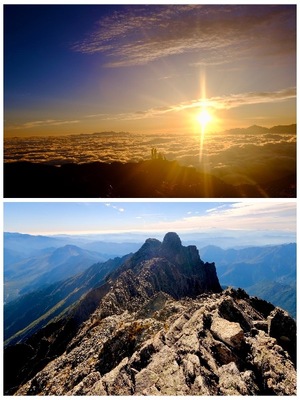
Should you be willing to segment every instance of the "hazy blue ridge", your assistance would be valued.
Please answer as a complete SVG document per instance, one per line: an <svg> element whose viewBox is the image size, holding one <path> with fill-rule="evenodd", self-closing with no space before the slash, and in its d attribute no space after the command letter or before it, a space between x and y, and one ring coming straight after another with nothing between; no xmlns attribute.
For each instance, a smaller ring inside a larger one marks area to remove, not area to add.
<svg viewBox="0 0 300 400"><path fill-rule="evenodd" d="M20 297L4 306L4 339L6 341L18 332L19 333L13 342L21 340L31 335L58 315L67 311L68 307L72 306L84 295L91 289L103 284L106 276L125 261L128 256L120 257L101 263L94 264L81 273L61 282L46 287L40 290L35 291Z"/></svg>

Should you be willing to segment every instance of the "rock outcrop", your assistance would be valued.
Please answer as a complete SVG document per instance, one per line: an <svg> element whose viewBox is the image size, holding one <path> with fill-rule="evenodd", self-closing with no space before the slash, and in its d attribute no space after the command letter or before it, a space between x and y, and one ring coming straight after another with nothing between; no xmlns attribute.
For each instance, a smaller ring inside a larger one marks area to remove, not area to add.
<svg viewBox="0 0 300 400"><path fill-rule="evenodd" d="M76 338L71 341L63 355L52 361L32 379L18 389L16 395L92 395L96 396L119 395L296 395L296 376L295 367L288 353L267 333L254 327L254 321L264 320L264 315L251 305L251 298L244 292L229 289L221 293L201 295L194 299L173 300L169 295L160 292L133 314L125 311L121 314L99 318L98 311L83 325ZM222 303L229 302L250 323L249 327L242 327L236 314L224 316L220 310Z"/></svg>
<svg viewBox="0 0 300 400"><path fill-rule="evenodd" d="M122 266L107 277L104 285L88 294L71 312L72 317L65 325L58 319L59 332L49 328L39 333L45 349L61 335L81 316L79 327L69 332L59 353L55 355L55 348L50 347L53 353L45 351L40 361L35 354L35 368L29 371L24 365L20 370L19 383L6 388L6 394L27 395L93 395L97 396L116 395L296 395L295 353L296 333L293 320L285 312L262 300L249 297L242 289L221 291L214 264L202 262L195 246L184 247L176 233L168 233L162 242L149 238L138 252L124 262ZM32 361L34 350L28 341L18 346L25 346ZM277 326L285 324L284 338L279 339ZM91 301L95 304L92 308L87 306ZM81 313L87 313L83 319Z"/></svg>

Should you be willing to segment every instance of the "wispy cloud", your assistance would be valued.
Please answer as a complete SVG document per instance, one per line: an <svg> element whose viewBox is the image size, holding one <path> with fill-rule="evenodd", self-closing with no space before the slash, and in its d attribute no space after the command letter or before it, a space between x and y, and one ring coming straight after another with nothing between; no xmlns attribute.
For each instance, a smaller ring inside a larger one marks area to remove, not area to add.
<svg viewBox="0 0 300 400"><path fill-rule="evenodd" d="M244 5L240 6L218 5L205 6L201 5L152 5L150 6L129 6L120 8L98 22L97 26L91 34L81 41L76 43L71 47L75 51L88 54L102 53L110 59L106 65L110 67L141 65L169 56L193 52L198 55L198 64L220 64L226 62L231 62L241 57L257 55L262 56L273 56L278 54L295 52L295 6L258 6Z"/></svg>
<svg viewBox="0 0 300 400"><path fill-rule="evenodd" d="M75 124L81 122L78 120L59 120L50 119L46 120L40 120L27 122L20 125L14 125L9 127L9 129L29 129L39 127L52 126L56 126L70 124Z"/></svg>
<svg viewBox="0 0 300 400"><path fill-rule="evenodd" d="M105 203L105 206L116 210L121 213L123 213L125 210L123 207L117 206L110 203Z"/></svg>
<svg viewBox="0 0 300 400"><path fill-rule="evenodd" d="M296 232L296 204L293 202L239 202L231 204L229 203L227 207L222 206L212 209L204 215L198 216L188 216L180 220L170 222L159 222L154 226L149 226L151 228L163 231L167 229L192 231L195 230L199 231L224 230L234 230L241 231L245 230L254 231L273 231Z"/></svg>
<svg viewBox="0 0 300 400"><path fill-rule="evenodd" d="M215 97L206 100L206 106L211 107L217 109L229 109L237 107L244 105L256 104L285 101L289 99L296 98L296 88L295 87L291 88L286 88L278 91L266 92L249 92L245 93L233 94L226 96L219 97ZM201 101L200 104L198 102L197 106L201 105Z"/></svg>
<svg viewBox="0 0 300 400"><path fill-rule="evenodd" d="M108 115L110 114L97 114L86 116L89 117L99 117L103 120L136 120L155 117L169 113L179 112L190 109L198 109L204 106L215 110L230 109L246 105L269 103L285 101L287 100L296 98L296 88L294 87L270 92L250 92L233 94L209 98L204 100L202 99L194 99L187 102L184 102L168 106L163 106L155 107L145 110L141 110L129 113L123 113Z"/></svg>

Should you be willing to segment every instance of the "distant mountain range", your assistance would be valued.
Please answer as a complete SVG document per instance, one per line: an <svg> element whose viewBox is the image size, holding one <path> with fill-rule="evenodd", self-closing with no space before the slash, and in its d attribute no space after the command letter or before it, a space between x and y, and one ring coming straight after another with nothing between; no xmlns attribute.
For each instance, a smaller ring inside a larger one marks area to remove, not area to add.
<svg viewBox="0 0 300 400"><path fill-rule="evenodd" d="M286 312L263 300L249 296L243 289L222 291L214 262L203 262L195 245L183 246L177 233L168 232L161 241L150 237L134 254L94 265L82 273L48 290L32 297L32 303L24 298L13 311L13 302L8 304L4 311L6 335L10 336L9 330L19 329L4 350L4 391L7 395L133 395L295 395L297 376L295 368L296 354L296 323ZM31 314L41 308L45 312L30 323ZM29 324L23 328L13 326L24 323L25 318ZM38 325L42 320L49 323L37 330ZM15 317L19 307L19 318ZM54 311L60 308L55 317Z"/></svg>
<svg viewBox="0 0 300 400"><path fill-rule="evenodd" d="M104 283L104 279L109 273L126 261L128 255L121 258L117 258L100 263L94 264L80 273L62 281L54 283L51 285L44 285L37 290L25 294L10 302L4 306L4 340L8 343L16 343L25 339L43 327L57 316L62 315L81 298L81 296L85 295L93 288L99 286Z"/></svg>
<svg viewBox="0 0 300 400"><path fill-rule="evenodd" d="M245 132L254 133L279 133L292 134L296 133L296 124L291 124L287 125L277 125L270 128L265 127L257 125L253 125L246 128L235 128L224 131L224 132L229 133L247 133ZM97 135L101 136L110 135L108 136L115 135L130 135L130 132L120 132L111 131L107 132L97 132L90 134L91 133L82 134L80 135L92 135L97 136ZM78 135L73 135L76 136Z"/></svg>
<svg viewBox="0 0 300 400"><path fill-rule="evenodd" d="M64 280L69 277L81 272L93 263L106 260L107 258L96 252L85 250L73 245L68 245L51 251L46 251L41 254L31 257L13 264L6 268L4 276L5 290L5 301L11 301L17 294L24 294L40 288L40 287L51 284L58 281Z"/></svg>
<svg viewBox="0 0 300 400"><path fill-rule="evenodd" d="M100 241L87 240L78 238L64 237L54 237L4 232L4 301L8 302L16 299L19 295L23 295L39 289L44 286L63 280L82 272L95 263L99 262L103 262L111 258L129 253L136 250L140 245L140 243L108 243ZM83 247L75 246L72 242L78 243Z"/></svg>
<svg viewBox="0 0 300 400"><path fill-rule="evenodd" d="M289 125L279 125L269 128L257 125L253 125L249 127L245 128L235 128L224 131L224 133L237 134L247 133L256 134L272 133L277 134L296 134L297 130L297 125L295 124L291 124Z"/></svg>
<svg viewBox="0 0 300 400"><path fill-rule="evenodd" d="M295 318L296 316L296 243L272 246L254 247L250 247L242 249L229 249L225 250L215 246L207 246L201 249L201 255L205 260L210 261L214 260L216 264L218 276L222 285L227 286L240 287L246 290L249 294L258 296L273 303L274 304L285 309Z"/></svg>
<svg viewBox="0 0 300 400"><path fill-rule="evenodd" d="M103 240L103 235L54 235L50 236L44 235L33 235L18 233L4 232L4 246L6 251L10 251L20 255L22 259L25 255L29 256L36 255L37 250L53 249L65 246L66 245L74 245L87 250L95 251L102 254L106 254L111 257L112 256L122 255L138 249L144 240L137 241L135 236L130 241L123 240L123 237L105 235L105 238L109 237L109 240ZM6 264L10 263L10 258L4 260Z"/></svg>

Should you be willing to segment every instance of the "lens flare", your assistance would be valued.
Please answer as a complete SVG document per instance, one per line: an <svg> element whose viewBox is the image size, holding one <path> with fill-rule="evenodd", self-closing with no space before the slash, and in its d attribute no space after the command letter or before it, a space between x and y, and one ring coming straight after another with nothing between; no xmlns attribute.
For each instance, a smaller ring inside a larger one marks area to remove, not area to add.
<svg viewBox="0 0 300 400"><path fill-rule="evenodd" d="M204 107L203 108L200 112L196 117L197 120L200 125L200 144L199 155L199 159L200 163L202 161L204 140L207 128L207 124L208 126L213 120L212 114Z"/></svg>

